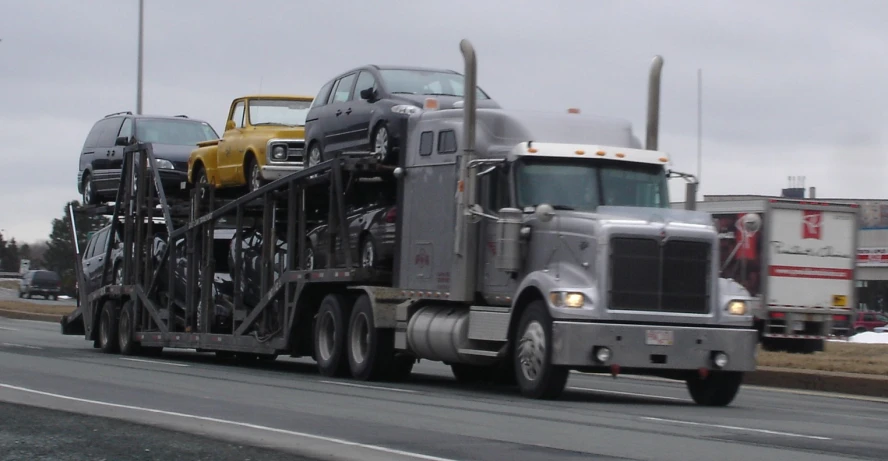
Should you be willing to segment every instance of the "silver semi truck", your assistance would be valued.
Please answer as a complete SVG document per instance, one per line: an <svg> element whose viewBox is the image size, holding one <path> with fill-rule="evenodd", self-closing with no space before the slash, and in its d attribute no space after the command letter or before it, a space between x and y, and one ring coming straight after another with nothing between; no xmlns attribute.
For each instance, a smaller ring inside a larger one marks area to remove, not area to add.
<svg viewBox="0 0 888 461"><path fill-rule="evenodd" d="M564 389L571 371L656 375L686 381L693 400L702 405L730 405L746 372L754 371L757 335L752 326L748 292L718 275L718 235L707 212L669 209L668 179L689 179L689 204L694 204L694 177L668 171L669 157L656 149L661 58L655 58L650 77L647 142L643 148L627 123L572 114L523 114L475 107L477 72L474 48L465 40L460 45L465 61L466 96L461 108L438 110L433 98L391 128L403 130L397 165L382 164L371 152L342 154L216 207L210 187L208 209L196 189L189 208L169 203L158 189L150 144L128 146L119 199L112 207L78 210L111 215L136 256L126 259L122 283L82 294L87 302L62 321L64 334L82 334L106 351L131 354L168 347L272 358L279 354L314 357L322 374L360 379L405 379L419 358L449 364L458 380L518 386L527 398L557 398ZM365 248L366 236L354 234L347 214L350 184L394 184L396 209L384 234L395 248L392 268L364 267L349 246ZM230 272L234 293L229 297L210 287L220 256L212 250L215 224L223 219L235 227ZM161 271L170 254L150 252L158 248L184 247L186 293L158 296L157 277L170 277L167 290L175 290L173 270ZM264 237L257 258L244 252L247 222ZM324 249L313 238L319 209L326 227ZM246 304L244 291L254 285L262 294L257 303ZM151 247L148 237L163 234L170 244ZM262 277L243 283L254 267Z"/></svg>

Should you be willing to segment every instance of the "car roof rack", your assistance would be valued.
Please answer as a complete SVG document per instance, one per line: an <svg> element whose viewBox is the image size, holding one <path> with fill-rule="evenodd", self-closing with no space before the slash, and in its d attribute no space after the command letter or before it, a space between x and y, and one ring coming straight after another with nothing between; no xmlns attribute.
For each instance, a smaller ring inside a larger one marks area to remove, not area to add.
<svg viewBox="0 0 888 461"><path fill-rule="evenodd" d="M132 112L130 111L120 111L122 112L118 112L106 115L104 118L106 118L118 115L132 115Z"/></svg>

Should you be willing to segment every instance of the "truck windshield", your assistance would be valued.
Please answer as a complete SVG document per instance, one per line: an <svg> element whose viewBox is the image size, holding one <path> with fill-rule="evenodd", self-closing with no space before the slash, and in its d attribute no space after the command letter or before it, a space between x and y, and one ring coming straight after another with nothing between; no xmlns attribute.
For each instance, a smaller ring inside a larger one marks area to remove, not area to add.
<svg viewBox="0 0 888 461"><path fill-rule="evenodd" d="M203 141L218 139L218 135L208 123L183 119L139 119L136 123L136 139L141 142L174 145L188 145L192 146Z"/></svg>
<svg viewBox="0 0 888 461"><path fill-rule="evenodd" d="M455 73L434 71L403 69L382 69L380 73L389 92L396 94L436 95L464 97L464 76ZM477 99L490 99L484 91L478 88Z"/></svg>
<svg viewBox="0 0 888 461"><path fill-rule="evenodd" d="M282 100L260 99L250 101L249 111L250 124L254 126L268 125L291 126L304 126L312 100Z"/></svg>
<svg viewBox="0 0 888 461"><path fill-rule="evenodd" d="M650 207L664 208L669 206L667 181L664 170L657 165L632 164L620 162L544 158L536 159L525 158L517 163L516 176L518 205L522 208L547 203L558 209L586 211L594 211L599 205Z"/></svg>

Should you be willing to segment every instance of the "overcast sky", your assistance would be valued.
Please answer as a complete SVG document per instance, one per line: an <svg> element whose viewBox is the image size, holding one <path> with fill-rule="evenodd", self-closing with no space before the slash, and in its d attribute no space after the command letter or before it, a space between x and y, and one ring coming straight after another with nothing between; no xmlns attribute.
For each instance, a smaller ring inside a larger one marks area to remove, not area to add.
<svg viewBox="0 0 888 461"><path fill-rule="evenodd" d="M231 99L245 93L266 92L315 94L322 83L345 69L368 63L418 65L463 70L458 40L469 38L478 52L479 84L505 107L563 112L568 108L629 119L643 140L647 73L654 54L665 57L660 148L672 154L675 169L697 172L697 68L703 68L703 194L777 194L791 175L806 176L806 186L816 186L820 197L882 198L887 195L885 149L888 131L888 29L888 0L685 1L473 0L424 1L181 0L145 0L144 113L185 114L208 121L221 133ZM0 171L0 230L22 242L47 238L51 219L61 215L64 202L79 198L76 182L79 152L93 122L111 112L135 109L138 0L0 0L0 149L7 166ZM673 201L684 198L682 185L675 182Z"/></svg>

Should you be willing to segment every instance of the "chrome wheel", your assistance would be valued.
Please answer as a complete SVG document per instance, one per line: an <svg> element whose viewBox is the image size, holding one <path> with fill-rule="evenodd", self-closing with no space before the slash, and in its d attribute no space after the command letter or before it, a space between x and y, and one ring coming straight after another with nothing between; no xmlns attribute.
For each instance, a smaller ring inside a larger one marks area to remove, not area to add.
<svg viewBox="0 0 888 461"><path fill-rule="evenodd" d="M375 267L375 254L373 242L368 238L363 245L361 257L361 261L362 267L367 268L371 268Z"/></svg>
<svg viewBox="0 0 888 461"><path fill-rule="evenodd" d="M250 190L254 191L262 186L261 182L260 169L257 163L253 162L251 167L250 176Z"/></svg>
<svg viewBox="0 0 888 461"><path fill-rule="evenodd" d="M319 328L318 341L318 351L320 358L325 361L330 360L334 352L335 344L335 320L331 311L326 311L320 319L318 319L320 330Z"/></svg>
<svg viewBox="0 0 888 461"><path fill-rule="evenodd" d="M320 149L316 143L310 150L308 159L309 159L308 167L312 167L322 162L322 155Z"/></svg>
<svg viewBox="0 0 888 461"><path fill-rule="evenodd" d="M84 205L88 205L92 204L93 200L93 190L91 178L87 175L84 180L82 200Z"/></svg>
<svg viewBox="0 0 888 461"><path fill-rule="evenodd" d="M387 148L389 140L387 130L384 125L379 127L374 138L374 152L379 156L380 160L384 160L388 156Z"/></svg>
<svg viewBox="0 0 888 461"><path fill-rule="evenodd" d="M356 315L350 333L350 348L353 361L357 364L362 364L366 359L368 354L370 341L370 333L369 322L365 313L361 312Z"/></svg>
<svg viewBox="0 0 888 461"><path fill-rule="evenodd" d="M546 354L546 335L543 326L538 322L533 319L527 326L519 343L518 348L519 361L523 375L529 381L536 381L540 376L544 370Z"/></svg>

